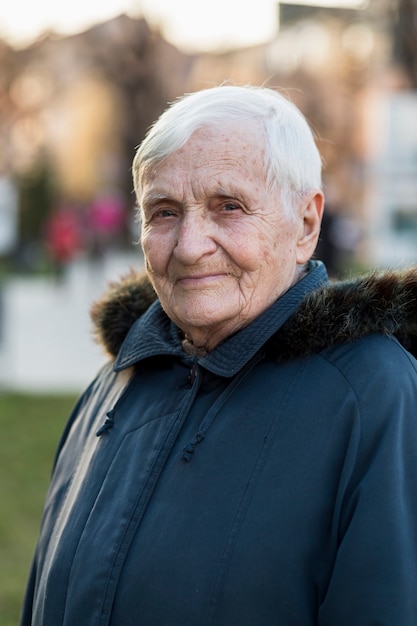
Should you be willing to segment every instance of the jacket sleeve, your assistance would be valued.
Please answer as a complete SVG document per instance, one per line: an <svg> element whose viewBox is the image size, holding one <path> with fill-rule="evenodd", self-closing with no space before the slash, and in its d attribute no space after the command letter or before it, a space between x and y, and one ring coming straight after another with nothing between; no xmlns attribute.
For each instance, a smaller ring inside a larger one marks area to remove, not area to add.
<svg viewBox="0 0 417 626"><path fill-rule="evenodd" d="M31 569L27 583L26 588L19 624L22 626L31 626L32 622L32 608L34 593L36 577L36 558L33 558Z"/></svg>
<svg viewBox="0 0 417 626"><path fill-rule="evenodd" d="M36 551L32 561L32 562L27 584L19 622L20 626L31 626L32 622L32 613L33 599L36 585L37 571L37 562ZM53 466L54 469L60 452L64 445L68 435L81 410L81 407L85 405L94 389L98 376L90 385L80 397L70 415L69 419L68 419L56 451Z"/></svg>
<svg viewBox="0 0 417 626"><path fill-rule="evenodd" d="M417 377L416 362L394 342L383 362L375 363L374 371L363 371L357 378L356 389L358 412L358 427L346 457L334 522L334 531L337 537L337 550L332 574L325 597L320 607L318 625L326 626L415 626L417 622Z"/></svg>

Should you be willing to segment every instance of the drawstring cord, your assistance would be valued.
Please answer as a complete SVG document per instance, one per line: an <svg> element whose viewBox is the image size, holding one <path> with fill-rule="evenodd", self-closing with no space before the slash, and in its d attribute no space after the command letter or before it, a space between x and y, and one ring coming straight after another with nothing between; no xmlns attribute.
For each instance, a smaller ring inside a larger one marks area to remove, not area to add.
<svg viewBox="0 0 417 626"><path fill-rule="evenodd" d="M106 415L106 420L98 430L97 429L96 436L99 437L104 433L113 428L114 424L114 411L113 409L109 411L108 411Z"/></svg>
<svg viewBox="0 0 417 626"><path fill-rule="evenodd" d="M205 437L205 432L201 431L199 431L196 435L193 441L187 444L183 449L182 454L182 458L187 462L189 462L194 451L197 445L203 441Z"/></svg>

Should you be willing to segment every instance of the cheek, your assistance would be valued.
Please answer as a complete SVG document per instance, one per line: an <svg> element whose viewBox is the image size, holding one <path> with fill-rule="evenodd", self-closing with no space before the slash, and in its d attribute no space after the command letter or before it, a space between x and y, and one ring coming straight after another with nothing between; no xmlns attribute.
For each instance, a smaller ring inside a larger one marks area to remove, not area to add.
<svg viewBox="0 0 417 626"><path fill-rule="evenodd" d="M265 262L271 262L275 263L278 258L285 257L288 253L290 246L290 241L287 233L282 230L278 232L274 229L272 233L265 232L260 234L257 241L258 251L258 258Z"/></svg>
<svg viewBox="0 0 417 626"><path fill-rule="evenodd" d="M144 235L141 240L141 243L147 269L151 272L157 274L163 274L168 262L169 255L167 252L167 246L157 237L150 235Z"/></svg>
<svg viewBox="0 0 417 626"><path fill-rule="evenodd" d="M287 268L295 266L295 258L296 248L293 228L289 228L286 224L274 237L268 237L266 234L259 243L259 259L262 259L261 264L267 271L274 275L286 273Z"/></svg>

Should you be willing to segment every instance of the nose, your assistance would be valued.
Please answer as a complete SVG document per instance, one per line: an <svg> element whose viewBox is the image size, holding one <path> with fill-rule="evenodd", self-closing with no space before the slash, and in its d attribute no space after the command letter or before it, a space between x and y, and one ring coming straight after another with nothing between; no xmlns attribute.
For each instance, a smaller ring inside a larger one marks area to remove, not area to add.
<svg viewBox="0 0 417 626"><path fill-rule="evenodd" d="M196 212L191 212L186 214L178 225L176 243L173 254L182 263L188 265L196 264L201 259L205 256L211 254L216 251L217 247L214 237L214 226L207 215Z"/></svg>

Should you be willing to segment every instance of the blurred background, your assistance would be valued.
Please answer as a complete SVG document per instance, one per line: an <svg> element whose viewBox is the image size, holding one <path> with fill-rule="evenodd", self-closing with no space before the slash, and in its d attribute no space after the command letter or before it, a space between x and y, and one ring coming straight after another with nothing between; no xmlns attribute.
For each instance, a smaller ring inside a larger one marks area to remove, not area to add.
<svg viewBox="0 0 417 626"><path fill-rule="evenodd" d="M224 82L261 84L284 91L301 109L314 129L325 163L326 214L317 256L326 261L332 277L342 277L376 267L409 265L417 259L417 0L285 0L212 0L203 3L192 0L94 0L64 4L45 0L15 0L0 6L0 475L0 557L3 565L0 583L0 624L8 626L16 623L55 444L75 398L94 375L104 358L92 339L88 309L109 282L141 262L130 168L135 150L152 122L172 100L180 95Z"/></svg>

